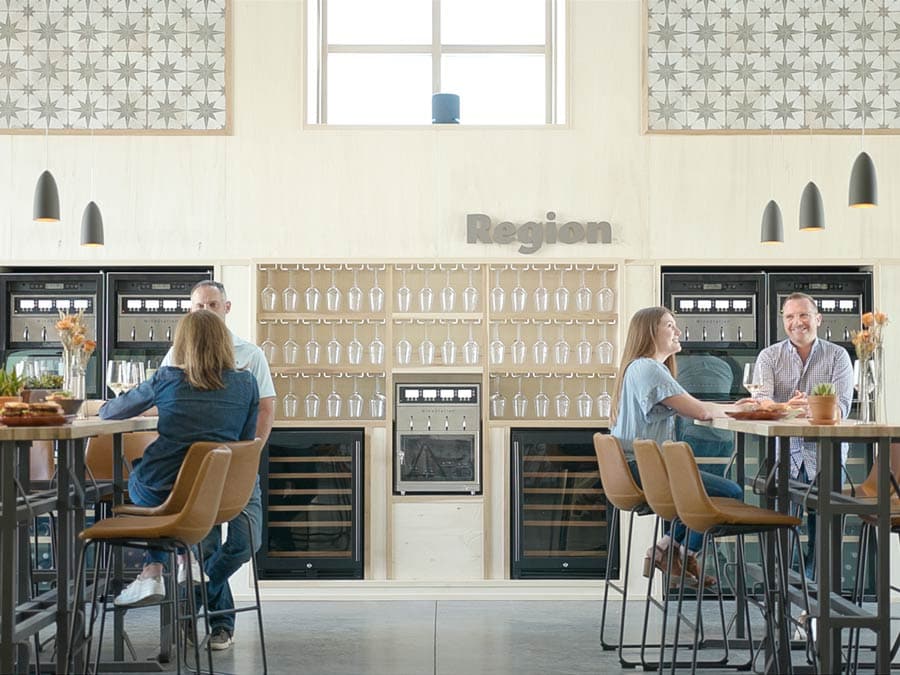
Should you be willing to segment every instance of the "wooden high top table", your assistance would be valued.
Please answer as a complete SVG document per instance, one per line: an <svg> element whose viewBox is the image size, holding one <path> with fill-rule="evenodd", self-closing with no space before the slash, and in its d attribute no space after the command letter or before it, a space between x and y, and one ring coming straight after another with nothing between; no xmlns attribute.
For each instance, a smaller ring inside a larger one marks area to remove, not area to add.
<svg viewBox="0 0 900 675"><path fill-rule="evenodd" d="M38 631L56 622L56 673L66 673L65 657L69 641L69 624L72 609L83 609L84 588L73 589L74 571L82 545L77 535L84 528L85 486L84 456L87 438L105 434L114 434L115 496L121 499L123 484L121 470L121 433L156 429L157 417L140 417L119 421L106 421L93 417L66 425L35 427L7 427L0 424L0 580L0 673L28 672L28 639ZM57 571L56 588L36 598L31 598L29 583L30 561L27 523L33 516L51 511L58 511L55 555ZM57 478L55 490L29 495L27 506L16 483L27 493L30 483L29 451L32 442L38 440L57 441ZM16 651L20 657L16 666Z"/></svg>
<svg viewBox="0 0 900 675"><path fill-rule="evenodd" d="M818 565L817 598L811 600L811 615L818 618L817 647L820 673L838 672L841 662L841 629L866 628L875 631L877 644L875 672L889 672L891 643L890 598L890 498L892 493L889 461L878 461L877 486L878 498L876 503L854 499L842 493L841 466L842 459L840 443L845 442L873 443L880 458L890 458L890 442L900 440L900 424L860 424L853 420L843 421L836 425L813 425L806 420L762 421L741 421L726 417L699 424L736 432L738 482L744 484L744 457L746 436L755 436L765 441L767 466L776 466L775 439L779 438L784 460L778 463L776 487L764 495L766 506L787 513L790 503L790 462L788 458L790 437L816 442L819 476L816 510L819 521L816 548ZM874 614L854 605L841 597L841 521L844 514L874 514L877 518L877 535L876 582L877 608ZM781 626L779 645L769 666L775 672L786 672L791 655L786 626Z"/></svg>

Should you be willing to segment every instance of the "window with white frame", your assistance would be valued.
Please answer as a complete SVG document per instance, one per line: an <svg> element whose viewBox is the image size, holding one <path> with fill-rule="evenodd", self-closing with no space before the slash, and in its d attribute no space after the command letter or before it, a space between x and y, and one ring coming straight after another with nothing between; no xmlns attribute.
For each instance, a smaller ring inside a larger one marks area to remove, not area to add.
<svg viewBox="0 0 900 675"><path fill-rule="evenodd" d="M422 125L431 123L431 97L437 91L460 96L460 123L476 125L543 125L565 123L565 0L308 0L306 17L307 49L307 122L314 124L345 125Z"/></svg>

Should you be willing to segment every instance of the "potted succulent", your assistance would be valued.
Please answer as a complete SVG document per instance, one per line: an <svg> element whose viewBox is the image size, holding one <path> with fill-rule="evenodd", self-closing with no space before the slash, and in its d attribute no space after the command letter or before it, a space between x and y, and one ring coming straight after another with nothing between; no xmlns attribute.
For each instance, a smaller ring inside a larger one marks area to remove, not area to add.
<svg viewBox="0 0 900 675"><path fill-rule="evenodd" d="M24 380L18 376L15 372L7 372L4 370L0 370L0 403L11 401L21 401L21 392L24 386Z"/></svg>
<svg viewBox="0 0 900 675"><path fill-rule="evenodd" d="M25 379L24 388L22 392L22 399L27 402L39 402L45 400L48 394L61 388L63 384L63 376L56 374L46 373L38 377L29 377Z"/></svg>
<svg viewBox="0 0 900 675"><path fill-rule="evenodd" d="M839 413L838 402L834 384L830 383L820 383L814 386L808 400L810 415L810 422L814 424L823 424L832 425L837 423L839 418Z"/></svg>

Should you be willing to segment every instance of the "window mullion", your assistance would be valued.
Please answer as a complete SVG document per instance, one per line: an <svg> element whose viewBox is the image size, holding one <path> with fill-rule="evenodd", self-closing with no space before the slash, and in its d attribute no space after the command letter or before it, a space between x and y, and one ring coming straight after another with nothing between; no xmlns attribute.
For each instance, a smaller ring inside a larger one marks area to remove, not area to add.
<svg viewBox="0 0 900 675"><path fill-rule="evenodd" d="M317 29L319 42L319 69L318 67L319 78L317 83L318 89L318 116L320 124L327 124L327 98L328 94L327 87L328 59L327 29L327 0L318 0L319 7L318 18L318 25Z"/></svg>
<svg viewBox="0 0 900 675"><path fill-rule="evenodd" d="M432 87L433 93L441 92L441 60L442 56L441 33L441 0L432 0Z"/></svg>
<svg viewBox="0 0 900 675"><path fill-rule="evenodd" d="M555 0L545 0L545 121L548 125L553 123L555 115L555 94L556 48L555 44L556 26Z"/></svg>

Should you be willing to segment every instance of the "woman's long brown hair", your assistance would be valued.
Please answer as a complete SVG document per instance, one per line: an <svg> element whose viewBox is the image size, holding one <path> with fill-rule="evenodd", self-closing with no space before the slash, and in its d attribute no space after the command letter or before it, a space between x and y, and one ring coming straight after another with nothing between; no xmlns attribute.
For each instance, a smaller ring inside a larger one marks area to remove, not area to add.
<svg viewBox="0 0 900 675"><path fill-rule="evenodd" d="M173 363L184 370L188 381L195 388L201 390L224 389L223 370L235 368L234 354L230 333L222 319L210 310L197 310L184 316L177 325L174 340Z"/></svg>
<svg viewBox="0 0 900 675"><path fill-rule="evenodd" d="M659 323L666 314L671 314L670 310L661 306L642 308L634 314L630 322L619 368L615 390L611 405L611 425L615 424L618 414L618 407L626 370L632 362L639 358L646 357L652 358L656 352L656 337ZM674 353L663 362L674 378L677 373Z"/></svg>

